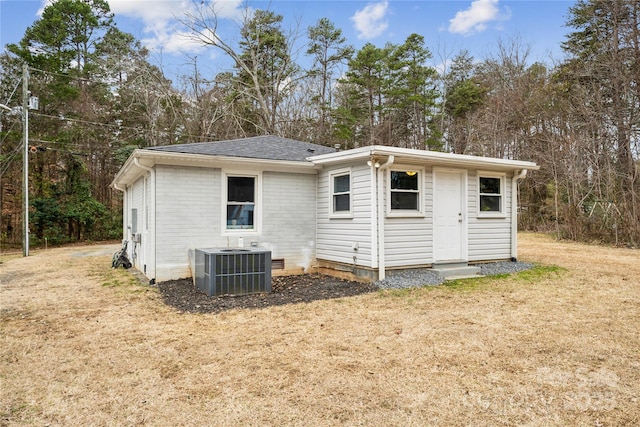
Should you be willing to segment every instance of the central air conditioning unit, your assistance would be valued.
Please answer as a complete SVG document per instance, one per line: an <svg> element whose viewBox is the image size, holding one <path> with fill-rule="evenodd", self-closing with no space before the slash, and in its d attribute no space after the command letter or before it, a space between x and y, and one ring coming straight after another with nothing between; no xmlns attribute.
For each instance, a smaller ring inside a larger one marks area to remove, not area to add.
<svg viewBox="0 0 640 427"><path fill-rule="evenodd" d="M195 286L209 296L232 295L240 295L271 292L271 252L254 248L248 249L195 249Z"/></svg>

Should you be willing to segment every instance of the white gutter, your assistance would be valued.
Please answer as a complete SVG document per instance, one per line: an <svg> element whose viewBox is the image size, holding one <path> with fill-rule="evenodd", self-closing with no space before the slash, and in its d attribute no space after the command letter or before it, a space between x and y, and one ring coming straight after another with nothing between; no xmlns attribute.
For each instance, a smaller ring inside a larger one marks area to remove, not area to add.
<svg viewBox="0 0 640 427"><path fill-rule="evenodd" d="M518 180L525 178L527 174L527 169L523 169L519 171L514 171L514 175L512 179L511 200L511 257L513 261L517 260L517 237L518 229L517 225L518 209Z"/></svg>
<svg viewBox="0 0 640 427"><path fill-rule="evenodd" d="M378 252L378 280L384 280L386 276L385 267L385 244L384 223L385 216L383 175L383 171L393 164L395 160L395 155L389 155L386 162L377 168L377 230Z"/></svg>
<svg viewBox="0 0 640 427"><path fill-rule="evenodd" d="M272 171L316 174L321 167L309 161L274 160L213 155L167 152L163 152L154 150L136 149L131 155L114 178L111 185L125 185L130 184L137 178L138 174L134 166L145 168L140 162L136 162L135 159L140 159L150 166L157 165L188 166L196 166L216 168L227 168L240 167L263 171L267 170Z"/></svg>
<svg viewBox="0 0 640 427"><path fill-rule="evenodd" d="M147 166L141 164L138 157L134 157L133 159L135 166L136 166L151 173L153 173L153 169Z"/></svg>
<svg viewBox="0 0 640 427"><path fill-rule="evenodd" d="M492 170L504 170L525 169L536 170L540 168L533 162L495 158L438 152L426 150L420 150L396 147L380 146L377 145L314 156L307 159L318 165L353 161L374 156L383 157L392 155L413 161L425 162L434 165L474 168L482 169L489 168Z"/></svg>

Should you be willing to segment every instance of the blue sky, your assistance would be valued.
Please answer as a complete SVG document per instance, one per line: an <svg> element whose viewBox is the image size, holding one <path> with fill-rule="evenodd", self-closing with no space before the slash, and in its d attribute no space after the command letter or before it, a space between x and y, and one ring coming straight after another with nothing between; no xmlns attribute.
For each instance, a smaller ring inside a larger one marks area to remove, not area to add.
<svg viewBox="0 0 640 427"><path fill-rule="evenodd" d="M169 75L192 72L193 57L197 57L198 66L203 73L216 73L229 68L229 62L216 50L199 45L186 37L186 28L175 18L184 16L185 12L195 12L198 6L214 6L220 22L219 31L224 40L238 40L238 28L245 6L256 9L269 9L284 16L284 29L298 28L302 36L308 27L324 17L330 19L336 27L341 29L348 42L357 48L368 42L380 47L388 42L400 44L412 33L422 34L433 56L432 65L438 66L461 50L466 48L478 60L494 53L499 39L506 43L519 38L521 44L530 47L530 62L537 61L549 63L562 57L560 45L571 29L564 26L568 15L568 9L576 3L568 0L471 0L403 0L345 1L299 0L295 1L275 0L269 1L208 0L108 0L119 28L132 34L152 51L151 61L162 66ZM27 28L37 19L43 8L50 0L0 0L0 46L19 41Z"/></svg>

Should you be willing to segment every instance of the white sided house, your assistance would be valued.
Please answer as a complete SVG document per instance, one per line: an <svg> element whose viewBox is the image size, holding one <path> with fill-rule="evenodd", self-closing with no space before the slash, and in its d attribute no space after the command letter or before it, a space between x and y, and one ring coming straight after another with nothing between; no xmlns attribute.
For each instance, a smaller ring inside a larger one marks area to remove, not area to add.
<svg viewBox="0 0 640 427"><path fill-rule="evenodd" d="M275 136L264 136L227 141L175 145L135 150L115 177L112 186L124 193L124 239L129 241L129 258L137 269L154 282L193 276L193 252L200 248L249 248L271 251L272 274L295 274L320 270L367 280L384 279L387 270L517 259L517 181L538 167L535 163L383 146L369 146L345 151Z"/></svg>

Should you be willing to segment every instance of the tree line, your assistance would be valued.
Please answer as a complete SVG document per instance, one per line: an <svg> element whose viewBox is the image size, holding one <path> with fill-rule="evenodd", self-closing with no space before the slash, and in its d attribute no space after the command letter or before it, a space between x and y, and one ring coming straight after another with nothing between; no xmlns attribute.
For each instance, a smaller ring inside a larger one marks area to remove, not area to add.
<svg viewBox="0 0 640 427"><path fill-rule="evenodd" d="M217 35L217 15L205 6L182 20L195 40L223 53L234 65L217 75L203 75L195 57L192 72L175 84L149 59L149 53L134 36L118 30L106 0L58 0L45 8L41 18L30 26L19 43L7 45L0 59L0 100L14 100L20 88L22 63L30 66L29 90L40 98L40 110L30 112L30 224L32 244L120 238L121 232L121 198L108 184L131 152L136 148L273 134L345 149L375 144L535 161L542 167L520 183L520 228L556 233L557 237L635 246L640 245L640 91L640 37L638 0L581 0L568 10L567 27L572 29L563 43L564 59L551 65L529 60L529 47L517 39L497 42L493 54L477 59L464 50L450 54L438 52L442 68L433 67L434 57L423 36L413 33L402 43L379 46L369 43L356 50L329 19L323 18L301 33L283 27L283 16L265 9L246 14L239 28L239 43L228 42ZM19 245L21 238L21 124L16 113L4 112L0 114L0 171L2 220L0 231L3 246Z"/></svg>

